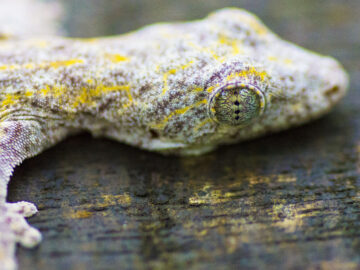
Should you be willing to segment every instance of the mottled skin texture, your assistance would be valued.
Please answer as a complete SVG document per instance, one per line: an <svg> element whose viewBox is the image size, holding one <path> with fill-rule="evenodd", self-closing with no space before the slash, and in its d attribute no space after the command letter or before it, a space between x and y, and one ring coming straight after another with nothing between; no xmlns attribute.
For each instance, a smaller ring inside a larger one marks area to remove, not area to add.
<svg viewBox="0 0 360 270"><path fill-rule="evenodd" d="M23 217L36 213L36 207L26 202L11 204L5 203L7 186L14 167L23 160L37 154L68 136L79 131L86 130L97 136L109 137L144 149L174 154L200 154L211 150L220 144L232 143L288 128L318 117L327 112L346 92L348 78L340 64L333 59L315 54L282 40L271 32L253 15L238 9L225 9L212 14L203 20L188 23L156 24L123 36L97 39L70 39L53 37L42 39L17 39L0 41L0 232L7 232L0 235L0 259L9 270L15 268L14 253L15 241L30 247L37 244L41 238L40 233L28 225ZM261 90L266 102L264 113L246 126L231 126L214 121L209 112L209 101L217 89L232 84L252 85Z"/></svg>

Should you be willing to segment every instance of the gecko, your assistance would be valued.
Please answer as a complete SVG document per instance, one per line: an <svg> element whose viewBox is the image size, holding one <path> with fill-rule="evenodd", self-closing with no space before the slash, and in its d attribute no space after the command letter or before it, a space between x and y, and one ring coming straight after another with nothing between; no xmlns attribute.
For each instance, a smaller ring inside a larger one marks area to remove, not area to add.
<svg viewBox="0 0 360 270"><path fill-rule="evenodd" d="M211 13L204 19L187 22L161 23L150 25L130 33L117 36L83 39L58 37L30 38L3 38L0 43L0 260L3 269L16 269L16 262L14 253L16 242L30 248L42 241L40 232L29 225L25 219L37 212L35 205L28 202L6 203L7 186L15 166L19 165L24 159L32 157L71 135L86 130L96 137L106 137L147 150L165 154L184 155L199 155L213 150L219 145L235 143L296 126L324 115L344 96L348 87L348 76L341 64L335 59L312 52L284 40L272 32L254 15L242 9L226 8Z"/></svg>

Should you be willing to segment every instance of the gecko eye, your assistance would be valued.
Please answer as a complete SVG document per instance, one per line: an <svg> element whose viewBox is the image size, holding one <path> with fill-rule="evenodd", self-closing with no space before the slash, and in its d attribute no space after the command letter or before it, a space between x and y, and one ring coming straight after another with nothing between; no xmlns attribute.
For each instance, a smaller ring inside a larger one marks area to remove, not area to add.
<svg viewBox="0 0 360 270"><path fill-rule="evenodd" d="M216 122L233 126L245 126L251 123L251 122L262 114L265 108L265 96L259 88L249 84L238 84L234 83L223 86L214 91L210 99L208 110L211 118L216 121Z"/></svg>

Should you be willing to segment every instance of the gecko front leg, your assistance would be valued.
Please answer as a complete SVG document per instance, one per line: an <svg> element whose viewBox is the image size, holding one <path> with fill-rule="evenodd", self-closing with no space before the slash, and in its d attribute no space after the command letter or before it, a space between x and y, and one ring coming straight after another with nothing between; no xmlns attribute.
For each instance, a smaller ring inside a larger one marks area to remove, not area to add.
<svg viewBox="0 0 360 270"><path fill-rule="evenodd" d="M67 134L67 129L63 127L57 127L50 125L44 120L23 120L15 119L13 120L5 120L0 123L0 233L0 263L4 269L16 269L16 264L14 255L15 251L15 244L18 242L27 247L33 247L41 241L41 235L39 231L31 226L26 222L25 217L31 216L37 212L36 206L28 202L7 203L6 200L8 182L15 166L19 164L25 159L35 155L63 138ZM54 134L54 136L49 136L49 134Z"/></svg>

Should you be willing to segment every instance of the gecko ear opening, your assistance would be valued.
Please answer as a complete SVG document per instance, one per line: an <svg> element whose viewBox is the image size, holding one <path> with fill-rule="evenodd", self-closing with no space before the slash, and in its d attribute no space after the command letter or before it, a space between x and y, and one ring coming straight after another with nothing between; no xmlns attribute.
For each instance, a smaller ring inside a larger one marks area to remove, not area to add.
<svg viewBox="0 0 360 270"><path fill-rule="evenodd" d="M247 126L264 113L266 105L266 100L262 91L257 87L251 84L235 83L231 83L222 86L213 91L212 95L210 97L208 105L208 111L209 115L212 119L220 124L224 124L232 126Z"/></svg>

